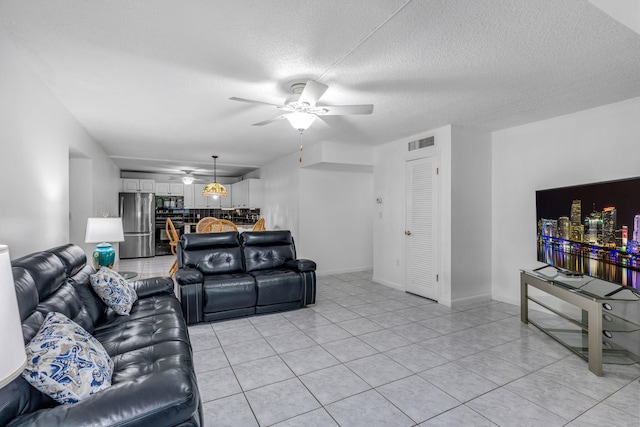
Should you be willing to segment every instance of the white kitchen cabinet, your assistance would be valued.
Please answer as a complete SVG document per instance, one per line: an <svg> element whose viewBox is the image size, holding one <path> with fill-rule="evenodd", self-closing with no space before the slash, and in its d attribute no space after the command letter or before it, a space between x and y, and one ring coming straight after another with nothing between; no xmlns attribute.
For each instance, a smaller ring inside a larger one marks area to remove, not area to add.
<svg viewBox="0 0 640 427"><path fill-rule="evenodd" d="M123 192L136 192L155 193L156 189L155 180L149 179L142 179L122 178Z"/></svg>
<svg viewBox="0 0 640 427"><path fill-rule="evenodd" d="M232 190L233 194L232 203L234 208L242 209L253 208L261 208L263 197L263 187L260 179L246 179L232 184Z"/></svg>
<svg viewBox="0 0 640 427"><path fill-rule="evenodd" d="M211 208L220 208L220 198L215 199L210 196L203 196L202 192L207 184L194 184L194 208L200 209Z"/></svg>
<svg viewBox="0 0 640 427"><path fill-rule="evenodd" d="M223 208L231 208L233 207L232 202L232 192L233 192L231 183L227 185L224 186L227 190L228 195L224 197L220 197L220 207Z"/></svg>
<svg viewBox="0 0 640 427"><path fill-rule="evenodd" d="M197 186L193 184L189 185L184 184L184 207L187 209L191 209L195 208L195 202L194 195L195 193L194 188Z"/></svg>
<svg viewBox="0 0 640 427"><path fill-rule="evenodd" d="M164 183L160 182L156 184L156 195L173 196L184 196L184 184L180 183Z"/></svg>

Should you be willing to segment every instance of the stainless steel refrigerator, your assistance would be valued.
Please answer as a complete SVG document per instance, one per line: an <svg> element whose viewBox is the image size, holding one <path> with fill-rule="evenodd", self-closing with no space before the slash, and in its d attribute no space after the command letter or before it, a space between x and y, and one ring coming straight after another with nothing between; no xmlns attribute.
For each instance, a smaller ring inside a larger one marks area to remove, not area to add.
<svg viewBox="0 0 640 427"><path fill-rule="evenodd" d="M155 236L154 237L155 225L155 193L119 193L120 218L122 218L124 235L125 240L120 245L120 258L127 258L150 257L154 256Z"/></svg>

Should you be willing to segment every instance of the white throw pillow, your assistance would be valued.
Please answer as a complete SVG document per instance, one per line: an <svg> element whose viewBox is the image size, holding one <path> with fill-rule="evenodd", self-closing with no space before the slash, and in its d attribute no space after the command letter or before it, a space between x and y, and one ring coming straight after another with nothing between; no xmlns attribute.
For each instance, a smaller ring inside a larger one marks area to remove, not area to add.
<svg viewBox="0 0 640 427"><path fill-rule="evenodd" d="M90 280L92 287L105 304L111 308L119 315L129 315L133 304L137 299L137 295L135 291L121 275L114 271L104 266L96 273L90 276Z"/></svg>
<svg viewBox="0 0 640 427"><path fill-rule="evenodd" d="M100 342L79 325L60 313L50 311L37 333L26 346L27 363L22 375L24 379L37 389L62 404L72 404L110 386L114 366L113 362Z"/></svg>

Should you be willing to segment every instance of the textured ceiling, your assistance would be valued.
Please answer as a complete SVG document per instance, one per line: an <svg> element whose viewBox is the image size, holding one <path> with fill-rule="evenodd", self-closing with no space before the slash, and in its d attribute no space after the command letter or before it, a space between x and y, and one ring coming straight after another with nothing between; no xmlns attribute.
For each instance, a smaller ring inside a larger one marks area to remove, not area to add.
<svg viewBox="0 0 640 427"><path fill-rule="evenodd" d="M582 110L640 95L640 36L585 0L348 0L230 0L226 1L186 0L0 0L0 28L62 103L99 142L123 170L167 172L189 168L211 168L211 154L218 154L221 175L239 175L298 149L299 135L285 120L257 128L250 124L280 115L273 107L228 101L233 96L282 104L292 82L316 79L330 86L320 101L325 104L375 104L373 115L326 117L329 126L313 126L302 135L306 146L325 141L377 145L451 123L495 130Z"/></svg>

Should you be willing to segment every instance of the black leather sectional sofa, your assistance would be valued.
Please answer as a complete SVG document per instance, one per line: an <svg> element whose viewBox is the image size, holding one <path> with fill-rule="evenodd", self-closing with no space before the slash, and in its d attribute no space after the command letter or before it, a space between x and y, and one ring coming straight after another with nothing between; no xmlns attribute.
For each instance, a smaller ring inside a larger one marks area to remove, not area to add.
<svg viewBox="0 0 640 427"><path fill-rule="evenodd" d="M188 324L298 308L315 303L316 283L316 265L312 260L296 259L295 245L290 232L285 230L246 232L241 234L234 232L186 234L182 236L178 246L178 270L174 277L180 289L182 308Z"/></svg>
<svg viewBox="0 0 640 427"><path fill-rule="evenodd" d="M102 344L114 363L112 385L74 404L60 405L19 377L0 390L0 425L19 426L169 426L202 426L202 413L190 343L180 304L173 292L173 282L169 277L141 280L131 283L138 296L129 316L119 316L105 306L91 288L89 276L95 272L86 262L84 251L76 245L65 245L51 250L35 253L12 261L13 272L25 343L35 335L48 312L60 312L84 328Z"/></svg>

